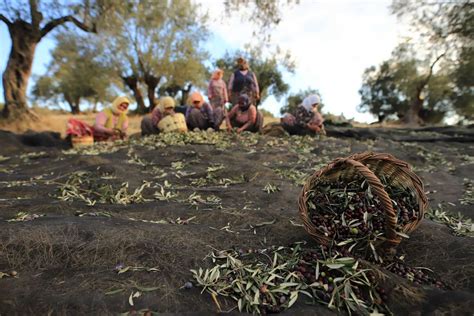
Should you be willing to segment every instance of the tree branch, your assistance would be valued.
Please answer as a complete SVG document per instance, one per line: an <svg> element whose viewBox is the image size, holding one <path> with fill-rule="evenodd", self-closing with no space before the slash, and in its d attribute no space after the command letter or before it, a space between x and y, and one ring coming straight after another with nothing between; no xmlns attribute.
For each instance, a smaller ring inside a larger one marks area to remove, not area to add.
<svg viewBox="0 0 474 316"><path fill-rule="evenodd" d="M422 92L425 87L428 83L431 78L433 73L433 69L435 65L441 58L445 56L446 53L443 53L436 58L431 65L430 68L429 72L427 76L419 85L417 91L417 98L419 101Z"/></svg>
<svg viewBox="0 0 474 316"><path fill-rule="evenodd" d="M8 18L1 14L0 15L0 21L2 21L8 26L10 26L12 23Z"/></svg>
<svg viewBox="0 0 474 316"><path fill-rule="evenodd" d="M54 19L48 22L41 30L41 38L45 36L51 31L58 26L63 24L67 22L71 22L75 24L77 27L86 32L91 32L95 33L97 32L95 23L91 27L86 25L78 20L74 17L70 15L66 16L64 16L60 18Z"/></svg>
<svg viewBox="0 0 474 316"><path fill-rule="evenodd" d="M423 87L428 83L433 73L433 69L435 65L441 58L445 56L446 53L442 53L444 54L439 55L433 62L430 67L429 73L425 79L422 86Z"/></svg>
<svg viewBox="0 0 474 316"><path fill-rule="evenodd" d="M43 18L42 13L38 11L38 5L37 0L29 0L30 10L31 19L33 27L37 30L38 28L39 30L39 25L41 21Z"/></svg>

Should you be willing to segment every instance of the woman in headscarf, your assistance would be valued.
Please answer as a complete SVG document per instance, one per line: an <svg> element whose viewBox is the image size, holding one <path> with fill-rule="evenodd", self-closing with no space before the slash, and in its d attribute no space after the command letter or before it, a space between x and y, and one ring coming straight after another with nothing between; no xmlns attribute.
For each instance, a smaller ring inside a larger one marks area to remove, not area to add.
<svg viewBox="0 0 474 316"><path fill-rule="evenodd" d="M237 64L238 68L231 76L229 80L228 87L231 97L231 101L234 106L237 103L238 99L241 94L246 94L250 99L250 103L255 104L260 99L259 88L258 82L256 76L253 72L249 70L249 66L247 62L244 58L241 57L237 59Z"/></svg>
<svg viewBox="0 0 474 316"><path fill-rule="evenodd" d="M114 100L111 107L105 109L101 112L97 114L93 128L94 141L107 141L111 140L124 139L127 137L128 122L127 111L128 113L128 108L131 102L126 96L120 96Z"/></svg>
<svg viewBox="0 0 474 316"><path fill-rule="evenodd" d="M208 94L209 100L214 112L215 124L217 126L216 131L223 121L226 114L225 103L229 102L226 84L222 78L224 73L222 69L217 69L212 75L208 87Z"/></svg>
<svg viewBox="0 0 474 316"><path fill-rule="evenodd" d="M175 103L174 99L168 96L163 97L155 103L155 107L150 115L143 118L141 124L141 132L143 136L147 135L158 134L161 132L178 131L187 131L184 115L180 113L175 113Z"/></svg>
<svg viewBox="0 0 474 316"><path fill-rule="evenodd" d="M225 103L229 101L228 99L227 88L223 79L224 70L218 69L213 72L208 87L208 96L210 103L213 107L214 110L219 107L223 107Z"/></svg>
<svg viewBox="0 0 474 316"><path fill-rule="evenodd" d="M195 91L190 96L187 101L188 107L186 111L186 124L190 130L206 130L211 129L213 130L217 128L215 121L214 113L212 108L209 104L205 102L203 96L199 92Z"/></svg>
<svg viewBox="0 0 474 316"><path fill-rule="evenodd" d="M320 96L313 94L306 97L293 113L286 113L281 119L281 124L286 131L291 135L323 134L325 133L323 124L324 120L317 107L320 105Z"/></svg>
<svg viewBox="0 0 474 316"><path fill-rule="evenodd" d="M229 112L227 118L226 124L229 131L233 128L237 128L237 133L240 133L244 131L255 132L259 132L262 127L263 123L263 115L256 109L255 105L251 104L249 97L244 94L238 98L238 102Z"/></svg>

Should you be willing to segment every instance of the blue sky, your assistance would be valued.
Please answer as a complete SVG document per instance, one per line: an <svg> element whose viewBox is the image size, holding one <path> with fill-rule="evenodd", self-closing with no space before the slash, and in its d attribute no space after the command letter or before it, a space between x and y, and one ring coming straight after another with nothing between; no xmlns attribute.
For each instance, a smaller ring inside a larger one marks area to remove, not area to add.
<svg viewBox="0 0 474 316"><path fill-rule="evenodd" d="M407 34L406 28L399 23L388 11L391 0L302 0L300 4L285 10L281 22L272 34L273 41L283 49L290 50L297 63L295 74L284 73L284 79L289 83L291 93L311 87L319 90L324 101L326 111L336 114L343 114L348 118L354 118L359 121L369 122L375 120L371 115L356 112L356 106L360 103L359 90L364 69L373 65L377 65L389 57L392 50ZM222 56L226 50L241 49L252 37L252 26L243 23L239 17L222 19L222 3L210 0L201 0L202 7L210 12L211 19L209 23L213 34L207 46L212 56L216 58ZM37 48L33 66L33 76L43 75L50 60L50 51L54 46L53 36L49 36L42 40ZM0 70L5 70L11 43L6 26L0 22ZM279 114L279 109L282 105L282 101L278 102L273 97L269 97L262 106L275 114ZM0 86L0 101L3 101L3 90ZM29 81L31 89L33 81Z"/></svg>

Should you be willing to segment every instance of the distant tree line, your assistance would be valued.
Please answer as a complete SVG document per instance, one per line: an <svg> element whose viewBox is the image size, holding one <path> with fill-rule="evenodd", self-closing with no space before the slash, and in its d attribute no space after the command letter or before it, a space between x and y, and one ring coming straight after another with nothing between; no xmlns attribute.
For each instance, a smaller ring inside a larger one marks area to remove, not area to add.
<svg viewBox="0 0 474 316"><path fill-rule="evenodd" d="M83 102L93 107L110 99L111 95L128 89L136 99L138 113L149 112L158 96L167 95L177 98L183 104L192 88L204 88L212 70L204 66L210 55L202 48L209 35L207 24L208 16L191 0L128 0L124 1L106 0L81 0L66 2L51 0L20 0L14 2L6 1L0 2L0 21L7 25L12 42L12 46L7 66L2 76L5 104L2 111L3 117L19 117L28 112L27 97L26 93L37 43L61 26L73 26L60 29L55 35L57 45L52 53L53 57L46 74L36 79L33 94L36 99L51 105L66 101L72 113L78 113ZM227 15L246 12L249 7L255 13L245 20L259 27L259 32L266 41L271 28L280 22L281 9L294 1L252 0L234 0L225 2ZM263 59L255 57L255 72L264 85L264 89L280 95L288 91L288 86L282 82L281 68L276 58ZM223 60L234 57L230 52ZM226 60L229 66L234 61Z"/></svg>
<svg viewBox="0 0 474 316"><path fill-rule="evenodd" d="M362 87L359 91L361 98L360 111L372 113L381 121L391 118L397 118L408 124L415 125L427 123L439 123L449 114L456 114L461 121L474 121L474 49L473 45L474 33L474 3L468 0L446 1L437 1L393 0L391 8L393 13L401 18L409 20L417 38L398 46L393 50L391 58L376 66L372 66L364 71Z"/></svg>
<svg viewBox="0 0 474 316"><path fill-rule="evenodd" d="M3 117L18 117L28 112L26 93L36 46L44 38L54 31L56 45L46 74L36 79L32 90L34 98L49 105L67 103L72 113L79 113L81 104L93 109L99 104L107 103L113 95L127 91L135 97L138 113L146 113L152 108L156 98L166 95L173 96L183 105L192 89L204 89L214 67L221 67L225 72L225 80L234 70L236 58L242 56L248 60L260 83L262 101L271 94L278 99L287 97L281 113L293 110L307 94L319 92L311 88L288 95L289 87L284 80L282 71L294 72L294 65L289 55L276 49L269 54L262 54L261 47L249 47L244 51L228 52L217 60L211 60L203 45L209 37L208 16L192 0L128 0L124 1L106 0L81 0L66 2L51 0L0 1L0 21L7 25L12 42L11 52L2 79L5 103L2 110ZM441 122L446 116L455 114L462 121L472 121L474 114L474 49L471 42L474 37L474 2L467 0L456 0L445 2L424 2L412 0L393 0L391 7L392 13L409 22L418 37L397 46L388 60L365 70L360 90L361 102L358 107L359 111L372 113L381 121L392 117L413 125ZM284 8L299 1L247 0L230 0L225 2L227 15L241 13L242 18L258 27L255 33L258 43L269 44L272 27L280 22Z"/></svg>

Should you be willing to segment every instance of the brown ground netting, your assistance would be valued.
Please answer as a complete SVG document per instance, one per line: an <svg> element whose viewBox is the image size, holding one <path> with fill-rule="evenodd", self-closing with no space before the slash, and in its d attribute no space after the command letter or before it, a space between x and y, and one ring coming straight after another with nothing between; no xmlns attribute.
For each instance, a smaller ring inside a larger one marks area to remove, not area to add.
<svg viewBox="0 0 474 316"><path fill-rule="evenodd" d="M447 209L472 217L473 205L460 205L465 189L462 181L474 174L474 143L405 143L388 140L362 140L327 138L320 141L308 139L252 136L245 145L238 136L230 140L226 150L211 143L152 148L140 145L125 146L117 151L93 156L64 155L60 149L24 146L13 136L0 132L0 238L0 272L18 271L18 278L0 278L0 314L114 314L146 308L161 312L210 314L217 310L209 295L200 295L200 289L183 290L179 288L192 277L189 270L206 264L202 259L213 249L253 249L305 240L311 245L315 244L300 225L297 201L304 175L311 174L315 166L322 165L337 157L368 150L387 152L415 166L415 171L423 178L432 207L442 201L454 203L456 207L446 204ZM444 225L424 220L410 238L401 243L398 249L410 265L430 268L455 289L447 291L421 288L412 289L407 281L396 277L389 278L387 286L396 289L389 305L395 314L429 315L442 312L459 315L470 313L474 308L474 266L474 244L472 238L456 236ZM81 201L65 202L57 198L59 183L64 183L75 171L89 171L95 180L112 184L116 190L124 182L129 182L129 192L141 185L143 180L151 181L151 187L143 189L143 197L152 201L129 205L99 204L92 208ZM328 315L335 313L322 306L306 306L303 300L285 313L291 315L306 313ZM20 211L46 215L28 222L6 222ZM157 272L131 271L119 274L113 268L118 264L156 268ZM152 199L161 184L165 190L179 195L169 201ZM132 308L127 299L139 287L157 287L136 299ZM102 212L111 216L75 216L80 213ZM399 289L404 284L417 295ZM121 293L110 295L104 293L121 288ZM403 298L419 295L418 302ZM186 226L177 222L192 218ZM273 193L268 184L280 190ZM232 307L230 302L220 302L225 306ZM165 179L171 186L166 188Z"/></svg>

